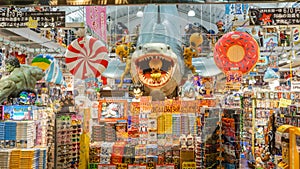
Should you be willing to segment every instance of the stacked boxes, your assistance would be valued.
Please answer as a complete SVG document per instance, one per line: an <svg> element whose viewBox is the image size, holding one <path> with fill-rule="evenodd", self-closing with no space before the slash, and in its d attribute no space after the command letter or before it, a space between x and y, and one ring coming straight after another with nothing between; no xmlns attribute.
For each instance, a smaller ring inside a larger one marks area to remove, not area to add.
<svg viewBox="0 0 300 169"><path fill-rule="evenodd" d="M0 122L0 140L4 140L5 138L5 123L4 122Z"/></svg>
<svg viewBox="0 0 300 169"><path fill-rule="evenodd" d="M7 149L9 150L0 150L0 166L4 168L9 168L10 162L10 160L11 150Z"/></svg>
<svg viewBox="0 0 300 169"><path fill-rule="evenodd" d="M96 142L97 143L92 143L90 144L89 153L89 163L100 163L100 156L101 148L101 144Z"/></svg>
<svg viewBox="0 0 300 169"><path fill-rule="evenodd" d="M20 165L21 160L20 162L21 154L21 150L15 149L13 150L12 150L10 158L10 169L13 169L20 168L20 166L21 164Z"/></svg>
<svg viewBox="0 0 300 169"><path fill-rule="evenodd" d="M135 150L135 146L134 145L129 143L130 144L126 144L124 148L123 163L132 164L134 163Z"/></svg>
<svg viewBox="0 0 300 169"><path fill-rule="evenodd" d="M104 142L101 145L100 160L100 164L111 164L111 156L113 148L114 143Z"/></svg>
<svg viewBox="0 0 300 169"><path fill-rule="evenodd" d="M35 167L35 158L34 160L35 155L35 151L32 149L25 149L21 151L20 169L24 169L33 168Z"/></svg>
<svg viewBox="0 0 300 169"><path fill-rule="evenodd" d="M116 142L113 146L112 158L111 161L112 159L111 163L114 164L119 164L123 162L123 158L125 146L126 143L124 142Z"/></svg>
<svg viewBox="0 0 300 169"><path fill-rule="evenodd" d="M17 124L16 140L18 144L17 145L18 148L30 148L34 146L35 130L35 126L34 121L18 121Z"/></svg>
<svg viewBox="0 0 300 169"><path fill-rule="evenodd" d="M173 114L172 117L172 125L173 123L172 128L173 126L172 132L173 136L178 137L180 136L181 130L181 119L180 114Z"/></svg>
<svg viewBox="0 0 300 169"><path fill-rule="evenodd" d="M100 122L100 125L92 126L92 136L91 134L92 138L91 136L93 142L96 142L105 141L105 127L104 123L101 124Z"/></svg>
<svg viewBox="0 0 300 169"><path fill-rule="evenodd" d="M17 123L15 122L5 122L4 132L5 130L4 140L10 140L15 141L16 139L16 129Z"/></svg>
<svg viewBox="0 0 300 169"><path fill-rule="evenodd" d="M116 131L115 128L116 122L107 122L105 126L105 141L108 142L113 142L117 141L116 135Z"/></svg>
<svg viewBox="0 0 300 169"><path fill-rule="evenodd" d="M181 128L181 134L188 135L189 133L189 119L188 114L181 114L181 124L180 122L181 126L180 124Z"/></svg>
<svg viewBox="0 0 300 169"><path fill-rule="evenodd" d="M47 167L46 168L47 164L47 149L45 148L40 148L39 151L38 164L39 168L37 169L46 169Z"/></svg>

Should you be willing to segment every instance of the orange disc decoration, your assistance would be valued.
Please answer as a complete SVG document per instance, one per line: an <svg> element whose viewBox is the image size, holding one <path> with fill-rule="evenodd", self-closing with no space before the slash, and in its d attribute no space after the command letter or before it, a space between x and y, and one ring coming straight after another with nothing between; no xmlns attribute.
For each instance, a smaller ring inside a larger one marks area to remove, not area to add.
<svg viewBox="0 0 300 169"><path fill-rule="evenodd" d="M215 46L214 53L214 60L217 66L224 72L225 72L229 71L233 69L237 69L243 73L244 74L249 72L256 64L259 58L259 47L257 43L254 38L250 35L244 32L231 32L222 36L218 41Z"/></svg>

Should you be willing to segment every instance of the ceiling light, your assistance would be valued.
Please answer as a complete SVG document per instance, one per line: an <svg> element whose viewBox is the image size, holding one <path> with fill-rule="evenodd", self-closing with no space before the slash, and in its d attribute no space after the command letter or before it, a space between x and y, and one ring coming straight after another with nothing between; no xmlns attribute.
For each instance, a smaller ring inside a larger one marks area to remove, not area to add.
<svg viewBox="0 0 300 169"><path fill-rule="evenodd" d="M195 16L195 11L191 9L188 13L188 16L192 17Z"/></svg>
<svg viewBox="0 0 300 169"><path fill-rule="evenodd" d="M188 16L192 17L195 16L195 11L193 10L193 6L190 6L190 10L188 12Z"/></svg>
<svg viewBox="0 0 300 169"><path fill-rule="evenodd" d="M139 10L136 15L138 17L143 17L143 12L140 7Z"/></svg>

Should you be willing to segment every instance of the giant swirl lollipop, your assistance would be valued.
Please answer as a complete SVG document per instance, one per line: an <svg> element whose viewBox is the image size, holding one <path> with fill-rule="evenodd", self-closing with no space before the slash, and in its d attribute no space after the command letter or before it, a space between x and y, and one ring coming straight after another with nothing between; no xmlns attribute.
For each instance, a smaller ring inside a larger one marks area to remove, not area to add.
<svg viewBox="0 0 300 169"><path fill-rule="evenodd" d="M104 72L108 65L108 53L107 49L105 45L102 41L98 40L97 39L90 36L84 36L75 40L69 45L65 54L65 59L68 70L69 69L70 73L74 75L76 77L74 78L85 79L91 77L98 77L100 76L102 72Z"/></svg>

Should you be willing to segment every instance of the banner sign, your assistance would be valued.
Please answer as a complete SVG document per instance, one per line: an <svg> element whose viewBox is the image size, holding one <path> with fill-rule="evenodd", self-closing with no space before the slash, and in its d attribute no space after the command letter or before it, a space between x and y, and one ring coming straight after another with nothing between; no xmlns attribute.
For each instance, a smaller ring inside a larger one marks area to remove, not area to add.
<svg viewBox="0 0 300 169"><path fill-rule="evenodd" d="M291 81L291 91L295 92L299 92L300 90L300 81Z"/></svg>
<svg viewBox="0 0 300 169"><path fill-rule="evenodd" d="M104 6L86 6L86 23L91 30L98 36L98 39L102 39L105 43L107 38L106 32L107 28L106 21L106 7Z"/></svg>
<svg viewBox="0 0 300 169"><path fill-rule="evenodd" d="M25 28L27 27L32 28L36 28L41 27L39 28L56 27L65 27L65 11L59 11L39 12L23 12L19 10L15 10L11 11L10 9L6 8L6 10L0 13L0 28Z"/></svg>
<svg viewBox="0 0 300 169"><path fill-rule="evenodd" d="M225 7L225 14L230 15L242 15L247 13L248 8L248 4L226 4Z"/></svg>
<svg viewBox="0 0 300 169"><path fill-rule="evenodd" d="M250 25L267 25L265 26L272 25L293 25L300 24L300 8L260 8L256 9L249 9L250 21Z"/></svg>

